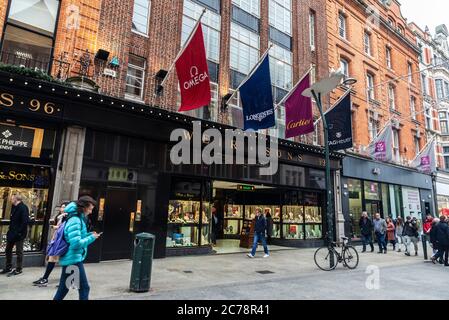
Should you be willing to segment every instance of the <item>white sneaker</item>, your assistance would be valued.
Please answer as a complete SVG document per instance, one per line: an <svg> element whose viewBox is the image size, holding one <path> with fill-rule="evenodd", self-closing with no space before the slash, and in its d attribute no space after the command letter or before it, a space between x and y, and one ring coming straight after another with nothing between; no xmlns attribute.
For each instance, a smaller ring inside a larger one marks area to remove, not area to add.
<svg viewBox="0 0 449 320"><path fill-rule="evenodd" d="M262 257L265 258L269 258L271 256L268 254L266 254Z"/></svg>
<svg viewBox="0 0 449 320"><path fill-rule="evenodd" d="M251 254L247 254L248 257L252 259L253 258L255 257Z"/></svg>

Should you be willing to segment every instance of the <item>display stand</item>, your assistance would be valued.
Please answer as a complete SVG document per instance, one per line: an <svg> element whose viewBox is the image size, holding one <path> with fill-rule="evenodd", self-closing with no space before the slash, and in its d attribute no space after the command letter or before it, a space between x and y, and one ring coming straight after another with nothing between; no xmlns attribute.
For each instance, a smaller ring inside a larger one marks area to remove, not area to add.
<svg viewBox="0 0 449 320"><path fill-rule="evenodd" d="M240 236L240 247L248 249L252 248L252 247L254 240L254 231L255 221L253 220L244 220Z"/></svg>

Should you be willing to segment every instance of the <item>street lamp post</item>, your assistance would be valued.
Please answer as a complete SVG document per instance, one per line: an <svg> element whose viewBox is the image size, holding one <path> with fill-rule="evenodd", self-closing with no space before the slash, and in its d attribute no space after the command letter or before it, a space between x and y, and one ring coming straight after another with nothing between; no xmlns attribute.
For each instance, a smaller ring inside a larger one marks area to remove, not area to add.
<svg viewBox="0 0 449 320"><path fill-rule="evenodd" d="M328 232L327 240L329 244L333 242L334 228L333 200L334 200L331 182L330 150L329 145L329 127L324 112L322 104L322 96L329 94L340 85L345 77L344 73L337 72L330 75L330 76L316 83L302 93L302 95L311 98L313 97L318 107L323 124L324 137L325 159L325 179L327 220ZM348 85L356 84L357 80L351 78L344 80L343 84ZM332 265L335 262L331 261Z"/></svg>

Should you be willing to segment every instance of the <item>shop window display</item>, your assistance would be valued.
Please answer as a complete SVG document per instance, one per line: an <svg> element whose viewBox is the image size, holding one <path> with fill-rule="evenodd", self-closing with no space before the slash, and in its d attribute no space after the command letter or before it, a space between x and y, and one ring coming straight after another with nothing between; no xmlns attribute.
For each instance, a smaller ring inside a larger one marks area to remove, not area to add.
<svg viewBox="0 0 449 320"><path fill-rule="evenodd" d="M198 201L174 200L169 202L168 226L167 239L167 247L187 247L198 246L198 241L199 223L201 203Z"/></svg>
<svg viewBox="0 0 449 320"><path fill-rule="evenodd" d="M48 189L20 188L0 187L0 253L4 253L6 246L6 236L9 228L9 224L12 205L11 202L11 196L16 193L20 193L23 198L23 202L29 209L31 222L28 234L24 244L24 251L37 251L41 250L44 221L48 197Z"/></svg>
<svg viewBox="0 0 449 320"><path fill-rule="evenodd" d="M243 206L239 205L230 204L226 205L225 204L224 217L224 235L239 235L241 230L243 219Z"/></svg>
<svg viewBox="0 0 449 320"><path fill-rule="evenodd" d="M360 232L359 221L361 217L362 211L362 181L352 179L348 179L348 186L349 208L349 212L351 220L350 219L351 227L351 233L353 236L353 238L360 238L361 236Z"/></svg>

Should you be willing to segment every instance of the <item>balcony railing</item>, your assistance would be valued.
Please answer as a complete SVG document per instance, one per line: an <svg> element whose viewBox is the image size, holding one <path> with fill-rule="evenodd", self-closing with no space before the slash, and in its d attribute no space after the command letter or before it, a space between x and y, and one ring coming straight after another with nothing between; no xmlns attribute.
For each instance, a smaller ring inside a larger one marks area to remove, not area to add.
<svg viewBox="0 0 449 320"><path fill-rule="evenodd" d="M70 63L59 59L38 60L30 58L26 56L22 56L15 53L3 51L0 54L0 62L6 65L10 65L29 69L47 74L51 73L50 67L54 68L53 69L54 77L60 80L66 80L68 76L70 69Z"/></svg>

